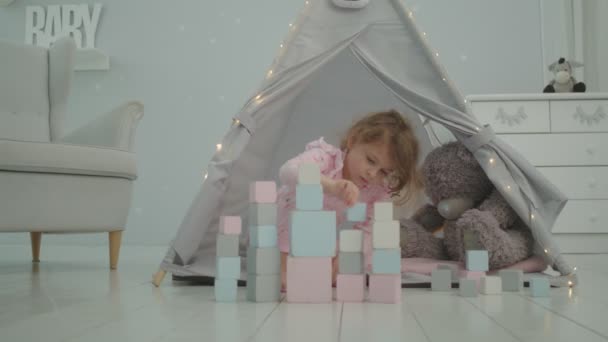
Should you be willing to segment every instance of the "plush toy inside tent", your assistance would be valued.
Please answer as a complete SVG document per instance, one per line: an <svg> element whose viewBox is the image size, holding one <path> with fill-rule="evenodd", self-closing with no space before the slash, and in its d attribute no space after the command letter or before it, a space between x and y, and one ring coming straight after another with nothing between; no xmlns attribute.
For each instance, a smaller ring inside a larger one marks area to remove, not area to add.
<svg viewBox="0 0 608 342"><path fill-rule="evenodd" d="M307 142L323 136L327 142L338 145L340 137L351 123L369 112L394 109L406 115L415 128L424 156L435 146L453 139L464 141L483 167L491 157L498 162L483 168L495 185L507 181L517 185L521 191L509 193L506 199L531 228L540 251L548 250L552 253L538 253L568 281L573 281L572 270L563 260L550 235L550 227L565 204L565 198L533 166L494 136L491 127L485 127L466 111L465 102L439 62L439 54L430 48L425 35L417 28L412 13L398 0L371 1L361 8L345 8L330 0L308 0L296 20L291 24L285 41L280 44L278 53L261 85L239 112L234 114L233 123L208 166L206 178L190 207L160 267L156 282L167 272L183 277L200 276L214 277L215 271L215 245L220 215L242 216L243 227L247 227L248 189L250 182L261 180L278 180L278 169L283 163L303 150ZM243 237L239 254L244 258L246 250ZM244 268L241 279L245 279L246 272Z"/></svg>

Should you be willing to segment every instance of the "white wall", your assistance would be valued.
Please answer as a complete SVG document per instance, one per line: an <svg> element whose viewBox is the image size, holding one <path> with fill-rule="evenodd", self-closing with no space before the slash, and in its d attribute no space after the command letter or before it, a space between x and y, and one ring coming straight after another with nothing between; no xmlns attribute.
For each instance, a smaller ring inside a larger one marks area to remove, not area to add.
<svg viewBox="0 0 608 342"><path fill-rule="evenodd" d="M606 33L608 30L608 1L602 0L584 0L582 3L583 7L581 20L583 28L584 46L583 50L585 62L585 78L583 79L588 87L588 91L595 91L608 92L608 36Z"/></svg>
<svg viewBox="0 0 608 342"><path fill-rule="evenodd" d="M232 117L261 81L277 50L280 42L287 34L288 25L302 7L304 0L181 0L173 2L144 0L86 0L66 3L102 3L104 7L97 33L97 47L111 55L111 71L76 72L68 116L68 129L72 129L126 100L139 99L145 104L146 112L137 133L137 159L140 176L136 183L131 213L123 242L127 244L168 244L200 185L204 171L218 141L229 126ZM463 94L510 92L541 92L545 82L541 27L541 0L411 0L409 4L421 29L427 32L431 44L440 52L442 61ZM57 4L62 2L39 0L18 0L7 7L0 7L0 38L20 42L24 41L24 24L25 6ZM44 238L46 243L69 243L98 244L107 243L105 238L96 235L83 237L61 236ZM1 234L0 243L27 243L27 234Z"/></svg>

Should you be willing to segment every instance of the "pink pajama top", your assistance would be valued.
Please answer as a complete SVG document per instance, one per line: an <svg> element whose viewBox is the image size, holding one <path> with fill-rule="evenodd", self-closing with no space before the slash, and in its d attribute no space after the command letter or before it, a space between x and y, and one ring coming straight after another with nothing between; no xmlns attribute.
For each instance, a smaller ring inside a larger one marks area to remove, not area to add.
<svg viewBox="0 0 608 342"><path fill-rule="evenodd" d="M314 162L318 164L322 175L332 179L342 179L342 172L345 154L342 150L328 143L322 137L307 144L304 152L288 161L280 168L279 175L281 186L278 191L277 202L278 212L277 216L278 242L280 251L286 253L290 251L289 232L289 221L290 213L295 207L295 189L297 182L299 164L307 162ZM371 234L371 223L373 216L373 203L380 201L386 201L390 200L389 188L378 185L369 185L360 189L359 202L367 203L367 218L365 222L356 224L353 228L363 230L363 248L365 263L368 270L371 264L372 243ZM347 205L340 199L332 195L324 194L324 202L323 209L336 212L337 229L345 222Z"/></svg>

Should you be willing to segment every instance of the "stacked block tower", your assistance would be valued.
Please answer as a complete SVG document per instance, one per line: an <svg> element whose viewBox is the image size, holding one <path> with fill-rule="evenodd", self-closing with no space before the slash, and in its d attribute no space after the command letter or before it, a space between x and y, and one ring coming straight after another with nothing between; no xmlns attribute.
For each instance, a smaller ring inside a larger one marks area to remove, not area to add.
<svg viewBox="0 0 608 342"><path fill-rule="evenodd" d="M237 295L237 282L241 274L241 260L239 254L239 240L242 229L241 217L237 216L220 216L219 230L216 242L216 276L214 282L214 288L216 301L221 302L232 302L236 301Z"/></svg>
<svg viewBox="0 0 608 342"><path fill-rule="evenodd" d="M374 218L372 230L372 245L373 249L372 260L372 271L369 282L369 301L383 303L397 303L401 301L401 259L399 222L393 219L393 204L390 202L376 202L374 205Z"/></svg>
<svg viewBox="0 0 608 342"><path fill-rule="evenodd" d="M278 248L277 229L277 207L276 203L277 195L276 183L271 181L259 181L250 183L249 196L249 245L247 251L247 300L255 302L270 302L279 300L281 283L280 270L280 253Z"/></svg>
<svg viewBox="0 0 608 342"><path fill-rule="evenodd" d="M286 298L288 302L315 303L332 302L332 259L336 253L336 211L323 211L323 192L320 180L320 171L318 165L313 163L303 163L298 170L298 183L296 187L296 198L295 209L291 213L289 236L290 242L290 254L287 259L287 271Z"/></svg>
<svg viewBox="0 0 608 342"><path fill-rule="evenodd" d="M352 227L347 227L351 229L342 229L339 234L338 274L337 279L337 300L347 302L362 302L364 299L366 284L363 248L363 231L358 229L352 229ZM358 203L347 210L346 221L349 226L356 222L363 222L366 218L366 212L367 206L363 203Z"/></svg>

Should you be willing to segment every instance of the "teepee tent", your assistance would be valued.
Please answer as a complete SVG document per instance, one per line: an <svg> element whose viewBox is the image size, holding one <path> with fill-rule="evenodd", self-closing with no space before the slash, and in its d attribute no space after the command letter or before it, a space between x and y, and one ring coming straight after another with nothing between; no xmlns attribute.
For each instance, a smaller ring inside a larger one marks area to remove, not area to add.
<svg viewBox="0 0 608 342"><path fill-rule="evenodd" d="M296 21L290 25L289 35L280 47L279 53L260 88L234 117L232 125L208 166L206 179L188 211L160 267L160 274L167 272L180 276L215 276L215 244L220 215L237 215L243 218L243 227L247 227L248 187L250 182L260 180L277 180L279 167L287 160L302 151L306 143L321 136L331 143L337 144L339 135L359 115L378 110L395 109L407 116L413 124L425 155L435 146L447 140L456 139L464 143L518 214L532 229L538 253L562 275L552 282L560 285L577 282L573 269L565 262L551 236L550 229L566 202L566 198L517 152L494 135L490 126L483 126L466 110L465 101L450 81L438 61L439 55L428 47L424 34L417 30L412 13L405 8L401 0L372 0L362 8L342 8L333 2L354 3L353 0L308 0ZM241 256L245 257L245 246L241 244Z"/></svg>

